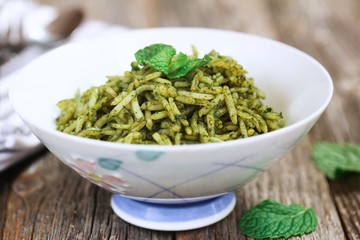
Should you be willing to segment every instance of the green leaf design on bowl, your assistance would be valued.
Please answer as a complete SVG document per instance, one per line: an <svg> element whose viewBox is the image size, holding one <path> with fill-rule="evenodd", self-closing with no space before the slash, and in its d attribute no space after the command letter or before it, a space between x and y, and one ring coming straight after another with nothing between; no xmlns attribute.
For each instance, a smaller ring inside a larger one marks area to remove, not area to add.
<svg viewBox="0 0 360 240"><path fill-rule="evenodd" d="M139 160L150 161L157 160L163 153L164 155L164 152L156 151L136 151L136 155Z"/></svg>
<svg viewBox="0 0 360 240"><path fill-rule="evenodd" d="M99 158L98 161L99 166L105 169L114 171L115 170L119 169L120 167L123 162L121 160L106 158Z"/></svg>

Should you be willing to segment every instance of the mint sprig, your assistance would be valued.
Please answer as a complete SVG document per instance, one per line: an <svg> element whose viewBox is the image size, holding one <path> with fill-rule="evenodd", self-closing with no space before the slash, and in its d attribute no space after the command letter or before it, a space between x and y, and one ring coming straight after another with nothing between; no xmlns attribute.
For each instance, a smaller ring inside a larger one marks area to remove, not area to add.
<svg viewBox="0 0 360 240"><path fill-rule="evenodd" d="M250 237L259 239L270 238L282 238L280 237L288 238L290 237L309 233L315 230L317 226L317 218L314 210L310 208L308 209L300 205L295 204L291 205L284 205L272 200L265 200L254 207L249 209L243 216L240 222L240 230L246 235Z"/></svg>
<svg viewBox="0 0 360 240"><path fill-rule="evenodd" d="M173 57L176 53L176 51L172 46L163 44L153 44L137 51L135 54L135 57L138 63L142 66L146 65L146 64L151 66L157 70L167 75L169 70L169 66Z"/></svg>
<svg viewBox="0 0 360 240"><path fill-rule="evenodd" d="M318 167L329 179L334 180L351 172L355 172L360 173L360 146L352 144L341 145L334 143L320 142L315 144L313 150L312 157Z"/></svg>
<svg viewBox="0 0 360 240"><path fill-rule="evenodd" d="M184 76L191 71L199 67L207 64L211 59L207 54L202 59L194 58L190 58L185 54L181 52L176 56L176 49L169 45L158 43L160 44L153 44L139 50L135 53L135 57L139 65L143 66L148 65L159 71L164 74L170 79L174 79L179 78Z"/></svg>

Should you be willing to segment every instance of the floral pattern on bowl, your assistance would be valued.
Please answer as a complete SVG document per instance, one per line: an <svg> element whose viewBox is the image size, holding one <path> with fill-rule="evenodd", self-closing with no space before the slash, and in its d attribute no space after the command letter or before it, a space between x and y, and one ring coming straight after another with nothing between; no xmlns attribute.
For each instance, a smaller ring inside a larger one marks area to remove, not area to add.
<svg viewBox="0 0 360 240"><path fill-rule="evenodd" d="M78 156L74 157L71 160L66 162L70 162L70 166L78 172L82 176L89 180L93 183L97 185L107 189L113 192L124 194L126 193L126 189L130 187L128 183L122 179L120 171L118 171L122 162L121 160L104 158L100 158L96 160L90 159L86 160Z"/></svg>

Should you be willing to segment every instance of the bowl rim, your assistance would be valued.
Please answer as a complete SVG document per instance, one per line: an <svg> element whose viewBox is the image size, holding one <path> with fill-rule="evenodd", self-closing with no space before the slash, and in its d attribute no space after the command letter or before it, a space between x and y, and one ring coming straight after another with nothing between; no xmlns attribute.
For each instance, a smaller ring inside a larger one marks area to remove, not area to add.
<svg viewBox="0 0 360 240"><path fill-rule="evenodd" d="M44 129L38 124L31 121L24 116L22 116L15 102L13 93L16 83L21 81L21 75L38 59L43 58L56 51L60 51L64 48L85 42L100 41L109 37L108 35L93 38L65 44L50 51L35 59L22 69L20 71L15 78L13 83L10 87L9 96L10 101L13 107L20 117L28 125L33 126L45 133L67 141L74 141L79 143L96 147L102 147L123 150L134 150L157 151L171 152L192 151L202 150L226 147L230 147L234 145L244 144L248 144L254 141L264 140L284 134L285 132L293 130L305 125L321 116L330 102L332 97L334 88L331 76L322 64L313 57L303 51L285 43L269 38L249 33L241 32L230 30L212 28L192 27L155 27L153 28L143 28L128 30L124 32L118 33L118 36L124 36L124 35L144 32L163 31L209 31L221 33L232 34L244 37L256 39L280 46L294 52L295 53L306 59L318 68L325 77L327 84L328 92L325 100L318 109L308 116L301 120L295 122L290 125L286 125L282 128L274 131L259 135L246 138L236 139L222 142L210 143L204 143L184 145L157 145L133 144L110 142L93 139L85 138L68 134L58 131L55 129Z"/></svg>

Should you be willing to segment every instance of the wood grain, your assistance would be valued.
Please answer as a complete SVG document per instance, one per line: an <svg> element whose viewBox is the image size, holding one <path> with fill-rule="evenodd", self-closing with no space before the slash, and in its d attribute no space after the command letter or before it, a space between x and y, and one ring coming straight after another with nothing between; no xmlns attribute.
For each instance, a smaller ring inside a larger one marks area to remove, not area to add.
<svg viewBox="0 0 360 240"><path fill-rule="evenodd" d="M360 144L360 50L359 46L360 38L360 0L305 0L299 1L277 0L236 0L209 1L205 0L131 0L86 0L40 0L63 9L76 4L83 7L89 19L96 19L133 28L140 28L166 26L182 26L218 28L250 33L278 40L291 45L311 55L327 68L333 79L335 89L333 98L328 108L315 126L294 150L264 174L237 191L237 204L233 212L222 221L204 228L181 232L166 232L146 230L126 223L114 214L109 205L111 194L87 181L63 164L51 154L46 152L0 174L0 239L152 239L156 240L231 239L249 239L241 233L238 225L243 213L261 201L270 198L286 204L298 203L315 209L320 224L314 233L292 239L360 239L360 174L354 174L336 181L328 181L316 167L311 158L312 145L318 141Z"/></svg>

